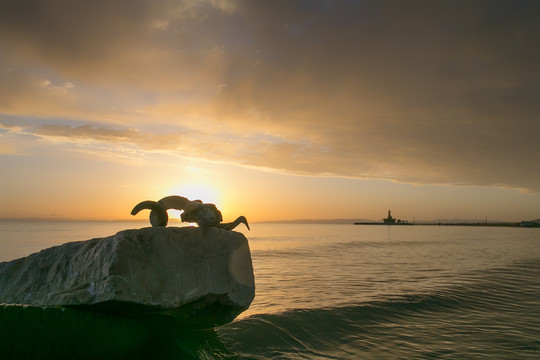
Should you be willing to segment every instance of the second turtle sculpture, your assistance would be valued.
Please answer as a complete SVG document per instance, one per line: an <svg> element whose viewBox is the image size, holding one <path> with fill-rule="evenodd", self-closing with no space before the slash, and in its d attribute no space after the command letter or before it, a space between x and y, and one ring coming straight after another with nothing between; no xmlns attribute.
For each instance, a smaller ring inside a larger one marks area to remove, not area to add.
<svg viewBox="0 0 540 360"><path fill-rule="evenodd" d="M144 209L151 210L149 217L150 222L153 227L165 227L168 223L168 215L167 210L174 209L183 211L180 218L184 222L192 222L197 223L200 228L205 232L211 227L215 227L227 230L232 230L241 223L245 224L248 229L250 229L246 218L243 216L238 217L235 221L228 223L220 223L223 219L221 213L214 204L204 203L198 199L193 201L181 196L174 195L165 197L158 201L147 200L139 203L135 206L131 212L132 216Z"/></svg>

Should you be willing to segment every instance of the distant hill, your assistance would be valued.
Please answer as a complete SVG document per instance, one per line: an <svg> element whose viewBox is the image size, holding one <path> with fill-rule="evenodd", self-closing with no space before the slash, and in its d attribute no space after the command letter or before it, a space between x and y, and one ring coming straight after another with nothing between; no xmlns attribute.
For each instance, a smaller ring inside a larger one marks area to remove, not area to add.
<svg viewBox="0 0 540 360"><path fill-rule="evenodd" d="M297 219L293 220L289 220L271 221L264 221L260 223L270 223L291 224L354 224L354 222L367 222L371 220L359 219Z"/></svg>
<svg viewBox="0 0 540 360"><path fill-rule="evenodd" d="M355 222L364 223L382 223L382 219L373 220L367 219L296 219L292 220L264 221L261 223L269 223L292 224L354 224ZM446 219L424 220L416 220L416 224L465 224L484 223L485 219L455 219ZM492 220L488 220L488 223L501 223L504 221ZM408 221L412 224L412 219Z"/></svg>

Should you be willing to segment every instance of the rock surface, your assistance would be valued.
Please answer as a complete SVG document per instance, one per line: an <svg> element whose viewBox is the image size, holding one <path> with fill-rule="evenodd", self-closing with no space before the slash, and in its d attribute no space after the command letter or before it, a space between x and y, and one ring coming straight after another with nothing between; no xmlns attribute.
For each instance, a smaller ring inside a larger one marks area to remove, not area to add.
<svg viewBox="0 0 540 360"><path fill-rule="evenodd" d="M0 264L0 303L38 305L83 306L113 303L128 303L162 309L177 309L188 308L193 311L216 305L246 310L254 298L255 287L251 257L247 239L241 233L212 228L204 233L197 227L169 228L152 227L118 232L113 236L69 243L43 250L27 257Z"/></svg>

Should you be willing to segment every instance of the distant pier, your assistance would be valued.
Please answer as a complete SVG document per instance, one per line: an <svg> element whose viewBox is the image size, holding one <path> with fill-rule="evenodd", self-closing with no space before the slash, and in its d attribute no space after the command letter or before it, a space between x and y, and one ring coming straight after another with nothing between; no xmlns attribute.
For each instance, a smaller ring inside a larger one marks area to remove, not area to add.
<svg viewBox="0 0 540 360"><path fill-rule="evenodd" d="M423 222L417 223L415 222L411 223L406 220L397 219L392 217L390 209L387 217L382 219L382 222L354 222L354 225L376 225L399 226L408 226L412 225L427 226L477 226L500 227L529 227L540 228L540 219L535 220L531 221L509 222L504 222L496 221L488 222L487 219L483 222L436 222L438 221L430 222Z"/></svg>
<svg viewBox="0 0 540 360"><path fill-rule="evenodd" d="M415 224L407 222L386 223L382 222L355 222L354 225L381 225L394 226L411 225L415 225Z"/></svg>
<svg viewBox="0 0 540 360"><path fill-rule="evenodd" d="M380 222L354 222L354 225L376 225L399 226L410 226L414 225L419 226L472 226L495 227L533 227L540 228L540 224L528 225L524 225L519 222L490 222L486 223L482 222L454 223L439 223L435 222L431 223L414 223L404 222L391 224Z"/></svg>

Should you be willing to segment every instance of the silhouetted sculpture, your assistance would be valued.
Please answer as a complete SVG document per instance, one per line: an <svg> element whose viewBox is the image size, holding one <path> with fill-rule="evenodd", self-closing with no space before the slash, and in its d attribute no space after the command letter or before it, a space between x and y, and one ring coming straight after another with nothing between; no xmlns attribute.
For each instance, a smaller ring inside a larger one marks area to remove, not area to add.
<svg viewBox="0 0 540 360"><path fill-rule="evenodd" d="M149 219L152 226L167 226L168 222L168 217L167 210L172 209L183 211L180 218L184 222L192 222L197 223L205 233L208 228L213 227L221 228L227 230L232 230L241 223L245 224L249 231L250 229L247 220L244 216L238 217L234 222L228 223L220 223L223 219L221 213L214 204L204 203L199 200L192 201L184 197L174 195L165 197L158 201L153 201L149 200L143 201L136 205L131 212L133 216L145 208L151 210Z"/></svg>

